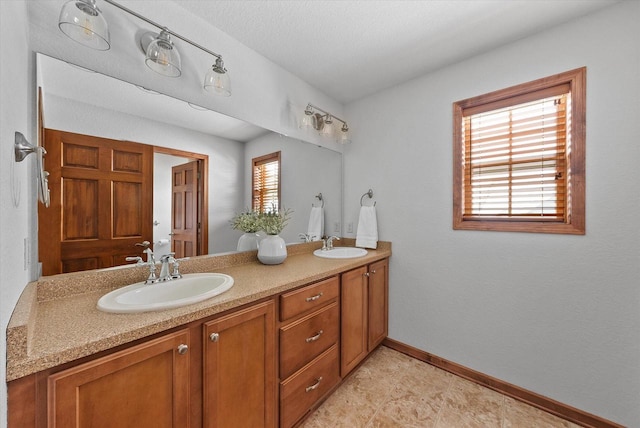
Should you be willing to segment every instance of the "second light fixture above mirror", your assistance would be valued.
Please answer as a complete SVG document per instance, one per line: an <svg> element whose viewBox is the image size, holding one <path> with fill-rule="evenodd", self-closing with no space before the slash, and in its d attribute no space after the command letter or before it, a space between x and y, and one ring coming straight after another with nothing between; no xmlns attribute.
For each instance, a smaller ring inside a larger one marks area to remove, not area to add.
<svg viewBox="0 0 640 428"><path fill-rule="evenodd" d="M305 129L312 129L317 130L320 136L335 139L335 141L341 144L347 144L351 143L349 135L349 127L345 121L330 113L310 103L308 103L300 123L300 128ZM334 120L341 121L342 125L339 130L334 126Z"/></svg>

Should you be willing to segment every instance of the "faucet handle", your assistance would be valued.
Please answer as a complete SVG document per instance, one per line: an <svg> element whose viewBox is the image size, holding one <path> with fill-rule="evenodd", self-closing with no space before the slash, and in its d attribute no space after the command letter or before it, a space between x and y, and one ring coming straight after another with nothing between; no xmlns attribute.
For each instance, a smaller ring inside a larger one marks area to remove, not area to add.
<svg viewBox="0 0 640 428"><path fill-rule="evenodd" d="M173 251L162 256L160 260L164 263L164 262L168 262L171 263L176 260L174 259L175 254Z"/></svg>
<svg viewBox="0 0 640 428"><path fill-rule="evenodd" d="M146 240L141 243L136 243L135 246L145 247L143 248L148 249L151 244L150 242Z"/></svg>

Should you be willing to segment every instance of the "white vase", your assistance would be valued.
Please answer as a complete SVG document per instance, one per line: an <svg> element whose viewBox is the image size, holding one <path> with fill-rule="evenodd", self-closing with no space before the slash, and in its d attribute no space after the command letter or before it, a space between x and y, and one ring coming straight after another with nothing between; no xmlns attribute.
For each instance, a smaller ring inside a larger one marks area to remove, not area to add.
<svg viewBox="0 0 640 428"><path fill-rule="evenodd" d="M285 242L279 235L268 235L258 242L258 259L264 264L273 265L282 263L287 257L287 250Z"/></svg>
<svg viewBox="0 0 640 428"><path fill-rule="evenodd" d="M258 249L258 234L254 233L247 232L240 236L237 246L237 251L253 251Z"/></svg>

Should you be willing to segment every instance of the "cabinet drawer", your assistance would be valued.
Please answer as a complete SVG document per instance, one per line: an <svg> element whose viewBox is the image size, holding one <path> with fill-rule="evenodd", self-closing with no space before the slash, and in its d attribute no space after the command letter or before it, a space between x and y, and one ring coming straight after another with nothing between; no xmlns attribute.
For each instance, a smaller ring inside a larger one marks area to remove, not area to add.
<svg viewBox="0 0 640 428"><path fill-rule="evenodd" d="M337 298L339 294L339 277L333 277L314 284L280 295L280 320L284 321L322 306L333 299Z"/></svg>
<svg viewBox="0 0 640 428"><path fill-rule="evenodd" d="M339 305L335 301L327 306L280 329L280 378L284 379L303 366L334 344L338 342L339 332Z"/></svg>
<svg viewBox="0 0 640 428"><path fill-rule="evenodd" d="M339 354L337 345L334 345L302 369L280 384L280 426L287 428L294 424L320 399L340 381L339 372Z"/></svg>

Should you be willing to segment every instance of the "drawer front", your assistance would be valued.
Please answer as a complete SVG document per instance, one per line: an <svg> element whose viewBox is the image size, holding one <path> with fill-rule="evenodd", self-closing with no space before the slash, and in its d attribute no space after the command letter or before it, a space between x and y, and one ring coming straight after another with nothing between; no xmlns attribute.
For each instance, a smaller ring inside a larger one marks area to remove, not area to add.
<svg viewBox="0 0 640 428"><path fill-rule="evenodd" d="M339 293L339 278L336 276L302 288L280 295L280 319L283 321L318 308L338 297Z"/></svg>
<svg viewBox="0 0 640 428"><path fill-rule="evenodd" d="M339 352L336 344L302 369L280 384L280 426L287 428L292 426L320 399L327 393L340 381L339 372Z"/></svg>
<svg viewBox="0 0 640 428"><path fill-rule="evenodd" d="M339 320L339 304L335 302L280 329L280 378L284 379L302 367L324 351L338 342L340 325Z"/></svg>

